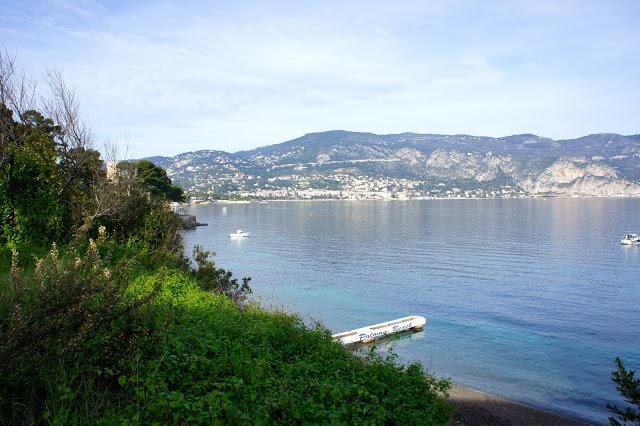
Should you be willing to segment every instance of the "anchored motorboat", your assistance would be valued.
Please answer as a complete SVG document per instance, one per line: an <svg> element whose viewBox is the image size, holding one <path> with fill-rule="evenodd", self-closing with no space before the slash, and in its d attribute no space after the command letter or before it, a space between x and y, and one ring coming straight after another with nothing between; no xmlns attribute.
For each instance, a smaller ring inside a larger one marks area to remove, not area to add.
<svg viewBox="0 0 640 426"><path fill-rule="evenodd" d="M620 241L622 245L629 245L640 244L640 237L638 234L634 233L629 233L624 236L622 240Z"/></svg>
<svg viewBox="0 0 640 426"><path fill-rule="evenodd" d="M349 331L332 335L333 340L341 343L345 345L356 343L368 343L385 336L410 330L415 331L421 331L426 323L426 319L421 316L411 316L364 327Z"/></svg>
<svg viewBox="0 0 640 426"><path fill-rule="evenodd" d="M234 233L230 233L229 236L231 238L246 238L250 236L250 233L242 231L243 230L239 229Z"/></svg>

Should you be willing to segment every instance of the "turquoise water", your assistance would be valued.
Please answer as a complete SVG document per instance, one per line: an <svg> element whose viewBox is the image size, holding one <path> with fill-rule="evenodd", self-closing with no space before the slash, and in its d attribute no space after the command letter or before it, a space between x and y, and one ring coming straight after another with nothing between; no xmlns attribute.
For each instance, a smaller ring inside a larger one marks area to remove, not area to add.
<svg viewBox="0 0 640 426"><path fill-rule="evenodd" d="M429 371L481 390L492 392L521 402L601 422L607 422L606 402L619 402L610 376L616 354L622 355L628 365L640 369L640 247L622 247L618 241L630 229L640 231L640 199L521 199L517 200L474 200L281 202L200 206L192 208L199 221L210 224L184 233L186 248L198 244L217 253L216 262L240 276L251 276L254 295L265 305L298 313L305 319L318 320L336 332L414 314L427 317L426 331L390 343L402 362L420 361ZM251 239L230 240L227 235L239 228L251 232Z"/></svg>

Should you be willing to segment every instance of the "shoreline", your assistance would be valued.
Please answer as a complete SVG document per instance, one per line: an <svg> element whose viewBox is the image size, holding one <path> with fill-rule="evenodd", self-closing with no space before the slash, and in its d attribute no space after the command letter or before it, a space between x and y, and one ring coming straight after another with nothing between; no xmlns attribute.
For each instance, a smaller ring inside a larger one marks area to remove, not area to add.
<svg viewBox="0 0 640 426"><path fill-rule="evenodd" d="M455 409L453 416L454 421L470 426L517 425L540 425L577 426L591 425L596 424L584 419L570 416L566 414L529 405L518 402L486 392L474 389L464 385L452 383L448 400Z"/></svg>
<svg viewBox="0 0 640 426"><path fill-rule="evenodd" d="M506 200L553 199L606 199L610 200L633 199L638 199L640 196L632 195L601 196L591 195L526 195L528 196L510 197L444 197L410 198L403 199L395 198L384 199L376 198L360 198L356 199L344 198L324 198L302 199L298 198L286 199L239 200L220 200L200 202L192 204L183 204L182 207L191 207L205 205L228 204L261 204L283 202L325 202L329 201L336 202L340 201L345 202L377 201L384 202L430 201L453 200Z"/></svg>

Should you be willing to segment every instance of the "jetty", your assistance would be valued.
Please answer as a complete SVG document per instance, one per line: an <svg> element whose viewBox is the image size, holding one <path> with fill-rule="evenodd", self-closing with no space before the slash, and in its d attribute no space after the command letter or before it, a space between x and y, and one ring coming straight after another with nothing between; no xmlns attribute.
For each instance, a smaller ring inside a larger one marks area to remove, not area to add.
<svg viewBox="0 0 640 426"><path fill-rule="evenodd" d="M426 323L426 319L421 316L411 316L364 327L332 335L333 340L345 345L360 343L368 343L388 335L409 331L419 331L423 329Z"/></svg>
<svg viewBox="0 0 640 426"><path fill-rule="evenodd" d="M192 229L198 226L207 226L207 223L202 223L198 222L196 216L189 213L183 208L175 208L174 211L179 217L181 219L183 228L188 229Z"/></svg>

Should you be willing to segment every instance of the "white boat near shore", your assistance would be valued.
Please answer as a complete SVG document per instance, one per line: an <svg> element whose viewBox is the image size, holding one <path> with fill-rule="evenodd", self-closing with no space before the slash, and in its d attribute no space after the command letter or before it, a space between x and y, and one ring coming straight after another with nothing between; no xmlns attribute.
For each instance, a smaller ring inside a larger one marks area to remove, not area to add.
<svg viewBox="0 0 640 426"><path fill-rule="evenodd" d="M241 229L237 229L235 233L231 233L229 234L229 238L236 238L234 239L242 238L246 238L250 236L250 233L242 231Z"/></svg>
<svg viewBox="0 0 640 426"><path fill-rule="evenodd" d="M640 237L638 234L632 233L627 233L620 242L623 245L631 245L640 244Z"/></svg>
<svg viewBox="0 0 640 426"><path fill-rule="evenodd" d="M427 319L421 316L410 316L352 330L332 335L333 340L337 341L344 345L356 343L368 343L385 336L410 330L419 331L423 329Z"/></svg>

